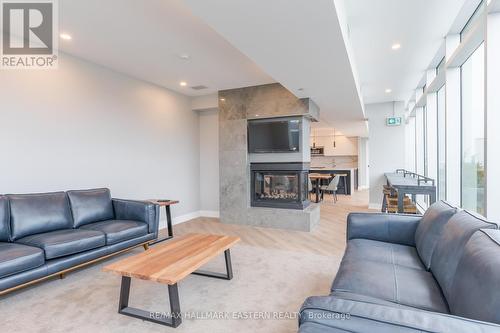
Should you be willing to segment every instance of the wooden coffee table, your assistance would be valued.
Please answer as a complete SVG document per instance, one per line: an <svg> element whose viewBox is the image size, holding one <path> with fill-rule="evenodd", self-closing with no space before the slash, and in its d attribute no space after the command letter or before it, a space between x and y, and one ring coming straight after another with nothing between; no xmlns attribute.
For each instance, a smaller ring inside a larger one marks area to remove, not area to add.
<svg viewBox="0 0 500 333"><path fill-rule="evenodd" d="M229 280L233 277L230 253L230 247L239 241L239 237L205 234L187 234L157 245L144 252L113 263L104 267L103 270L120 274L122 278L118 313L172 327L178 327L182 321L177 283L190 274L194 274ZM149 280L168 285L170 308L170 316L164 317L154 316L155 312L142 310L128 306L131 277L145 280ZM223 252L225 256L226 274L197 270L203 265Z"/></svg>

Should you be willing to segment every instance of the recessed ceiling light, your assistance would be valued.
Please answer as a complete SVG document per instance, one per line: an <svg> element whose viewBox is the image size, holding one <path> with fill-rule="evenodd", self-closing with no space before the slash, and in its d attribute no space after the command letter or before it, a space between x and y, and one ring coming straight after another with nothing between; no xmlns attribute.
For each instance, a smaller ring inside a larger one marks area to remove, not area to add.
<svg viewBox="0 0 500 333"><path fill-rule="evenodd" d="M180 84L180 86L184 86L182 87L187 86L187 82L183 81L181 81Z"/></svg>
<svg viewBox="0 0 500 333"><path fill-rule="evenodd" d="M391 48L394 50L399 50L401 48L401 44L397 43L393 44Z"/></svg>
<svg viewBox="0 0 500 333"><path fill-rule="evenodd" d="M225 101L225 98L220 98L220 101Z"/></svg>
<svg viewBox="0 0 500 333"><path fill-rule="evenodd" d="M180 53L182 54L178 54L178 57L181 59L186 60L190 60L190 55L186 53Z"/></svg>
<svg viewBox="0 0 500 333"><path fill-rule="evenodd" d="M388 88L385 90L385 93L391 93L392 91L392 89Z"/></svg>
<svg viewBox="0 0 500 333"><path fill-rule="evenodd" d="M66 40L71 40L72 38L72 36L66 33L61 33L60 36L61 39Z"/></svg>
<svg viewBox="0 0 500 333"><path fill-rule="evenodd" d="M256 117L259 117L259 114L255 114Z"/></svg>

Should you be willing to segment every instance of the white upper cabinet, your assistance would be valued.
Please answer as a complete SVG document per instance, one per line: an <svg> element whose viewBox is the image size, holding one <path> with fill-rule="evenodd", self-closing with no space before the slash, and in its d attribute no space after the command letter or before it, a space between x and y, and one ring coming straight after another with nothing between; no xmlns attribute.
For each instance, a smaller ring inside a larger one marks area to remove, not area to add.
<svg viewBox="0 0 500 333"><path fill-rule="evenodd" d="M317 147L324 147L324 156L354 156L358 155L358 137L348 137L341 135L335 136L335 148L334 145L334 139L333 134L331 135L317 134L313 140L313 136L310 137L310 144L312 148L313 142L315 142Z"/></svg>

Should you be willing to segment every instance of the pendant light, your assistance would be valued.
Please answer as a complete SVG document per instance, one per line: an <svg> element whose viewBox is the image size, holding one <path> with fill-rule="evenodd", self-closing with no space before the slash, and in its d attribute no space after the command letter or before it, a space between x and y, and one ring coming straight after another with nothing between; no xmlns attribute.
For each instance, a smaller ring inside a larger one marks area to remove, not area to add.
<svg viewBox="0 0 500 333"><path fill-rule="evenodd" d="M313 148L316 148L316 138L315 131L313 128Z"/></svg>
<svg viewBox="0 0 500 333"><path fill-rule="evenodd" d="M336 132L334 127L333 132L334 130L333 139L333 147L336 148Z"/></svg>

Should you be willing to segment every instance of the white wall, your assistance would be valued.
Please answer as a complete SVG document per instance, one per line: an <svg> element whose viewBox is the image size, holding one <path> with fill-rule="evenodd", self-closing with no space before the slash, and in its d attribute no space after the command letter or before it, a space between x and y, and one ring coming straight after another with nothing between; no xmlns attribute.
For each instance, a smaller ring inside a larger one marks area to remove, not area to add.
<svg viewBox="0 0 500 333"><path fill-rule="evenodd" d="M336 134L334 139L334 133L333 129L327 129L321 128L317 129L311 128L311 134L310 138L311 146L315 142L317 147L324 147L324 156L353 156L358 155L358 137L354 137ZM335 148L333 144L335 140Z"/></svg>
<svg viewBox="0 0 500 333"><path fill-rule="evenodd" d="M191 98L191 105L193 110L204 110L218 108L218 103L219 101L217 92L213 94L200 96L196 96Z"/></svg>
<svg viewBox="0 0 500 333"><path fill-rule="evenodd" d="M360 137L358 141L358 186L360 190L369 188L369 174L370 176L369 167L369 142L368 138L364 138Z"/></svg>
<svg viewBox="0 0 500 333"><path fill-rule="evenodd" d="M387 172L394 172L396 169L405 167L405 126L386 126L386 117L393 116L393 103L388 103L372 104L366 105L366 110L369 121L369 138L368 142L370 171L369 172L369 201L370 207L376 209L380 208L382 201L382 187L386 182L384 175ZM397 102L395 105L395 115L403 117L404 113L404 102Z"/></svg>
<svg viewBox="0 0 500 333"><path fill-rule="evenodd" d="M46 71L2 71L0 78L0 141L2 145L0 161L0 181L2 193L40 192L98 187L109 187L115 197L142 199L155 198L179 199L181 203L172 207L172 213L178 222L199 211L199 129L197 113L191 110L191 102L187 97L157 86L122 75L102 67L65 55L61 54L59 69Z"/></svg>
<svg viewBox="0 0 500 333"><path fill-rule="evenodd" d="M199 136L200 147L200 208L202 216L219 217L219 128L218 109L199 110L199 118L200 138Z"/></svg>

